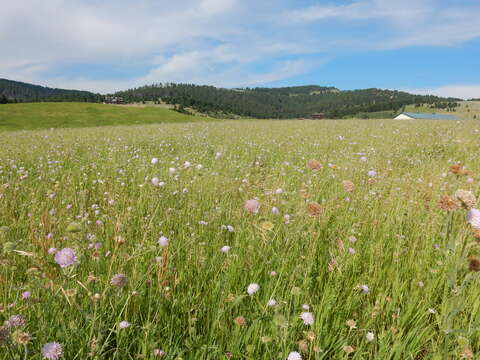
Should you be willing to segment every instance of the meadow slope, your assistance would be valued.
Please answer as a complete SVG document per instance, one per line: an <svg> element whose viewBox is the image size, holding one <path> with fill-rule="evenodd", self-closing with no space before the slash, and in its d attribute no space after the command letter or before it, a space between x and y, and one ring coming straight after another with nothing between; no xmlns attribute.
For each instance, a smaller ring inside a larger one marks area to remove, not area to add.
<svg viewBox="0 0 480 360"><path fill-rule="evenodd" d="M74 103L66 102L50 103L47 102L43 103L25 103L0 105L0 131L11 130L47 129L50 128L70 128L104 126L113 125L125 125L148 124L178 122L187 122L208 120L208 118L191 116L186 115L160 107L137 107L119 106L89 103Z"/></svg>
<svg viewBox="0 0 480 360"><path fill-rule="evenodd" d="M12 132L0 137L0 325L0 359L41 359L46 353L64 359L358 359L441 359L472 358L480 353L479 329L480 281L479 243L459 201L452 196L461 188L479 195L480 152L479 122L363 120L335 121L231 121ZM465 206L476 206L470 198Z"/></svg>

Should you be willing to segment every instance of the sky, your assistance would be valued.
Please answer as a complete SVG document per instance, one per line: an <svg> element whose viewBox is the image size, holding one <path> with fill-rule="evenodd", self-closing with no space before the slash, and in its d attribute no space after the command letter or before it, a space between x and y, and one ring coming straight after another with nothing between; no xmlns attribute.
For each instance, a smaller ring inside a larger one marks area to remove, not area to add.
<svg viewBox="0 0 480 360"><path fill-rule="evenodd" d="M0 14L0 78L29 82L46 86L106 93L149 84L170 82L204 84L230 88L237 87L316 85L333 86L343 90L375 87L409 91L414 93L469 98L480 97L480 0L178 0L16 0L3 3Z"/></svg>

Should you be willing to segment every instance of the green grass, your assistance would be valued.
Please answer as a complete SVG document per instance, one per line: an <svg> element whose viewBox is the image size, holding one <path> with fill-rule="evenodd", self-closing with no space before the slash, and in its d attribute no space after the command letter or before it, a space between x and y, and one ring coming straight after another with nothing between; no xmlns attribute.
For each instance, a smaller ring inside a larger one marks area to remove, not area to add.
<svg viewBox="0 0 480 360"><path fill-rule="evenodd" d="M160 107L137 107L117 106L89 103L26 103L24 104L9 104L0 106L0 131L11 130L45 129L48 128L70 128L98 126L148 124L176 122L187 122L207 120L207 118L189 116Z"/></svg>
<svg viewBox="0 0 480 360"><path fill-rule="evenodd" d="M0 348L1 360L40 360L42 345L55 341L64 346L64 360L154 359L154 349L163 349L167 359L220 359L285 360L291 351L302 352L302 359L459 359L466 349L480 355L480 273L469 271L467 256L480 256L480 248L465 220L466 209L445 213L436 206L440 197L464 188L480 196L479 122L410 122L379 120L298 121L226 121L11 132L0 138L0 324L14 315L23 315L27 323L19 329L9 329L9 344ZM47 249L74 248L78 259L74 265L60 269ZM464 163L471 173L459 177L447 171L456 162ZM244 208L244 201L256 198L261 204L258 214L250 214ZM113 274L126 274L129 283L121 289L110 284ZM306 326L299 317L307 303L316 320ZM322 207L319 216L308 215L307 202L316 202ZM20 330L32 336L25 347L14 340ZM315 172L306 166L308 159L316 159L323 165ZM251 297L246 292L250 283L258 283L261 289ZM355 183L354 192L344 191L343 180ZM162 234L171 240L165 248L156 243ZM78 223L79 232L66 231L72 222ZM29 300L20 299L23 291L32 291ZM154 186L151 181L156 176L165 186ZM119 329L120 321L129 321L131 327ZM226 255L219 250L226 245L232 247ZM355 351L347 356L344 346L351 346ZM369 331L375 335L371 343L365 338ZM234 320L241 316L246 319L243 326ZM354 320L357 326L348 328L347 320ZM367 176L371 169L378 173L374 178ZM233 226L234 232L224 230L227 225ZM368 294L358 287L368 285ZM274 297L276 306L266 305Z"/></svg>

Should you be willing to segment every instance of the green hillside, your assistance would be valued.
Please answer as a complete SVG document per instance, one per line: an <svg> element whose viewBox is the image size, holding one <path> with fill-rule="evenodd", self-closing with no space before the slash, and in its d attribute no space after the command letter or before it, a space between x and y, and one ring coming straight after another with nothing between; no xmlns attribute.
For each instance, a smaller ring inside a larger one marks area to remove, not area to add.
<svg viewBox="0 0 480 360"><path fill-rule="evenodd" d="M87 91L52 88L16 81L5 79L0 79L0 104L22 102L41 102L45 101L54 102L70 102L74 101L79 102L100 102L103 100L103 96Z"/></svg>
<svg viewBox="0 0 480 360"><path fill-rule="evenodd" d="M50 128L68 128L102 126L113 125L127 125L178 122L190 122L206 120L209 118L196 117L183 114L160 107L136 107L120 106L86 103L73 103L61 102L59 103L33 103L11 104L0 105L0 131L11 130L20 130Z"/></svg>

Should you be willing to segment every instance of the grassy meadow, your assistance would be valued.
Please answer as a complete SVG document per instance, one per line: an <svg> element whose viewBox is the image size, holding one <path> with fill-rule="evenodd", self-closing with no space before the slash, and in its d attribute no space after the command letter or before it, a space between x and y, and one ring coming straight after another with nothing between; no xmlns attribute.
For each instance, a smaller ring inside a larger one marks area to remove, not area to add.
<svg viewBox="0 0 480 360"><path fill-rule="evenodd" d="M208 120L208 118L196 117L190 116L175 112L163 107L155 107L151 106L141 107L120 106L91 103L71 103L67 102L59 103L25 103L0 105L0 131L24 130L52 128L66 128L89 127L119 125L125 125L190 122Z"/></svg>
<svg viewBox="0 0 480 360"><path fill-rule="evenodd" d="M461 188L479 196L480 157L480 122L363 120L303 121L225 121L9 132L0 134L0 325L0 359L178 359L289 359L468 359L480 357L480 261L480 247L466 218L467 211L453 195ZM133 110L118 108L114 121L125 119ZM33 129L42 118L23 119ZM103 122L100 108L90 104L92 110Z"/></svg>

